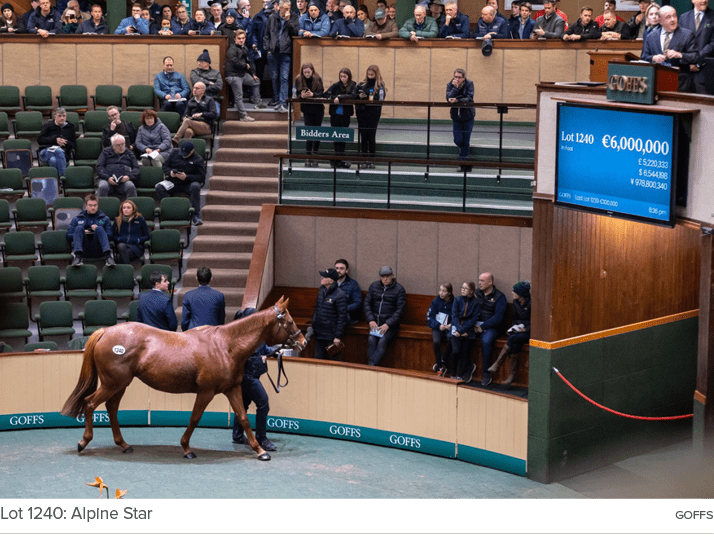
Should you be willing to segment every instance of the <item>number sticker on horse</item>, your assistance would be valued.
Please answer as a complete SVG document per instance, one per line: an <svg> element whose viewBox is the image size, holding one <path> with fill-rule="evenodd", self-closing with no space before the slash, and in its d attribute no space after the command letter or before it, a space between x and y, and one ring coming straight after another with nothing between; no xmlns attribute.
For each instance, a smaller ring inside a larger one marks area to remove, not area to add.
<svg viewBox="0 0 714 536"><path fill-rule="evenodd" d="M117 345L112 348L112 350L113 352L118 355L123 355L126 351L125 347L124 347L120 345Z"/></svg>

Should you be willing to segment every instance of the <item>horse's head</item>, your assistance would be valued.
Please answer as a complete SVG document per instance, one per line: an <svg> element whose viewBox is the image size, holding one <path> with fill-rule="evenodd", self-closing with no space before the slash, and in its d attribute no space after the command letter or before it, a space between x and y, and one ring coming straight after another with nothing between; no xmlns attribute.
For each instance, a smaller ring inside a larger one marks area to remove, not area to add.
<svg viewBox="0 0 714 536"><path fill-rule="evenodd" d="M300 352L307 346L307 340L293 320L287 308L289 300L283 297L275 304L274 309L276 313L278 322L278 328L274 335L277 341L275 342L286 343L295 348Z"/></svg>

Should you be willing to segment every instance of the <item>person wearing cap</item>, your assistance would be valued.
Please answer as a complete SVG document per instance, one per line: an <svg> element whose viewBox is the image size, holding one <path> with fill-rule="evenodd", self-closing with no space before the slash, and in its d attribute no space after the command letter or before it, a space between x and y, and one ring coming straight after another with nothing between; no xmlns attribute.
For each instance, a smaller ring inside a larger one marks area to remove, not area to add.
<svg viewBox="0 0 714 536"><path fill-rule="evenodd" d="M307 8L307 10L299 19L299 35L303 37L324 37L330 35L330 21L328 16L320 11L319 5L316 1L312 0Z"/></svg>
<svg viewBox="0 0 714 536"><path fill-rule="evenodd" d="M208 50L204 49L197 59L197 68L193 69L190 74L190 81L192 86L200 81L203 82L206 88L206 96L215 100L217 116L220 116L220 105L217 99L219 96L223 87L223 80L220 71L211 68L211 59Z"/></svg>
<svg viewBox="0 0 714 536"><path fill-rule="evenodd" d="M380 363L390 342L396 337L401 319L406 306L406 292L403 286L397 282L392 269L388 266L383 266L379 271L380 280L374 282L370 285L363 303L363 311L370 328L367 356L369 366L376 366Z"/></svg>
<svg viewBox="0 0 714 536"><path fill-rule="evenodd" d="M492 379L489 369L492 363L492 352L495 341L500 333L507 306L507 301L505 295L495 287L493 274L489 272L484 272L479 277L476 295L479 306L479 314L478 321L475 331L481 338L482 360L482 367L483 373L481 385L485 387L491 383Z"/></svg>
<svg viewBox="0 0 714 536"><path fill-rule="evenodd" d="M341 346L348 318L346 297L338 285L339 274L333 267L319 272L321 279L312 319L312 325L315 337L315 344L314 359L328 359L327 347L334 345Z"/></svg>
<svg viewBox="0 0 714 536"><path fill-rule="evenodd" d="M139 178L140 170L136 155L128 148L125 136L117 133L110 138L111 146L103 149L97 161L96 170L98 181L97 196L102 197L114 196L127 198L137 196L137 190L134 182Z"/></svg>
<svg viewBox="0 0 714 536"><path fill-rule="evenodd" d="M485 39L502 38L508 38L508 24L506 19L501 17L496 17L496 12L492 6L484 6L481 11L481 16L477 22L475 29L474 27L473 37L477 39L481 38Z"/></svg>
<svg viewBox="0 0 714 536"><path fill-rule="evenodd" d="M3 3L0 11L2 15L2 20L0 20L0 33L12 33L19 34L25 32L25 26L20 18L15 14L13 5L9 3Z"/></svg>
<svg viewBox="0 0 714 536"><path fill-rule="evenodd" d="M165 180L157 184L155 188L158 200L181 193L188 194L194 211L192 219L194 225L199 225L203 223L200 217L200 195L201 187L205 180L205 164L203 158L195 152L193 143L189 141L184 143L178 148L173 149L162 167Z"/></svg>
<svg viewBox="0 0 714 536"><path fill-rule="evenodd" d="M210 287L212 275L210 268L203 266L197 270L196 274L199 287L187 292L184 296L182 303L182 314L181 325L182 331L187 331L196 327L205 325L218 326L225 324L225 298L223 293Z"/></svg>
<svg viewBox="0 0 714 536"><path fill-rule="evenodd" d="M259 378L268 371L266 361L268 357L277 354L280 350L280 345L271 347L263 343L246 362L244 366L241 388L244 407L247 411L252 401L256 405L255 425L255 438L265 451L277 451L276 446L267 437L267 418L269 411L269 397ZM241 424L235 417L232 432L233 443L246 445L248 442ZM245 318L257 310L253 308L247 308L236 313L234 320Z"/></svg>
<svg viewBox="0 0 714 536"><path fill-rule="evenodd" d="M509 336L495 363L488 370L491 374L496 373L505 360L506 356L510 356L509 361L509 376L504 382L505 385L510 385L513 381L517 372L518 356L523 345L528 343L530 338L531 310L531 286L529 281L520 281L513 286L512 296L513 300L513 325L508 331Z"/></svg>
<svg viewBox="0 0 714 536"><path fill-rule="evenodd" d="M332 26L330 33L330 37L364 37L364 24L360 19L356 17L356 9L351 5L345 5L343 12L343 18L337 20Z"/></svg>
<svg viewBox="0 0 714 536"><path fill-rule="evenodd" d="M202 81L198 81L193 86L193 95L186 105L182 123L172 140L176 147L182 138L191 138L195 135L202 136L211 134L213 124L217 118L216 107L215 101L206 95L206 86Z"/></svg>
<svg viewBox="0 0 714 536"><path fill-rule="evenodd" d="M440 29L438 36L441 38L470 38L470 20L468 16L459 12L455 1L451 0L445 4L445 15L444 22Z"/></svg>
<svg viewBox="0 0 714 536"><path fill-rule="evenodd" d="M434 38L438 36L438 27L434 19L426 15L426 7L417 4L414 9L414 17L405 21L399 32L400 37L416 42L421 38Z"/></svg>
<svg viewBox="0 0 714 536"><path fill-rule="evenodd" d="M90 14L91 18L82 22L77 29L77 34L107 34L108 29L103 16L103 11L100 5L96 4L92 6Z"/></svg>
<svg viewBox="0 0 714 536"><path fill-rule="evenodd" d="M475 109L472 107L453 107L449 110L453 125L453 137L455 145L459 148L459 160L467 160L470 153L470 139L473 128L475 116ZM474 83L466 78L466 70L459 68L454 71L453 79L447 84L446 95L446 100L452 104L461 103L473 103L474 95ZM470 166L462 165L460 171L470 171Z"/></svg>
<svg viewBox="0 0 714 536"><path fill-rule="evenodd" d="M393 38L399 36L399 31L396 22L388 18L387 15L386 10L382 8L378 8L375 13L375 21L365 29L365 37L373 36L378 40Z"/></svg>
<svg viewBox="0 0 714 536"><path fill-rule="evenodd" d="M239 121L254 122L253 118L248 115L243 102L243 86L248 84L252 89L251 102L258 108L264 108L260 94L260 81L250 58L250 52L245 45L246 37L246 31L239 29L234 32L234 44L228 49L224 66L227 82L231 88L234 96L234 110L239 113Z"/></svg>
<svg viewBox="0 0 714 536"><path fill-rule="evenodd" d="M544 14L536 19L534 27L531 34L531 39L545 38L546 39L562 39L565 29L565 20L556 13L555 0L543 0Z"/></svg>

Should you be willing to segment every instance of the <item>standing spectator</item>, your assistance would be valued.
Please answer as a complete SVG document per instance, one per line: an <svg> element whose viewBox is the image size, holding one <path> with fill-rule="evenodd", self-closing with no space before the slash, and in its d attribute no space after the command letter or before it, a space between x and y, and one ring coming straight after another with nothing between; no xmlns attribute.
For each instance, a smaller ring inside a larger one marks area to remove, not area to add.
<svg viewBox="0 0 714 536"><path fill-rule="evenodd" d="M66 234L66 239L71 244L73 256L71 266L81 266L83 262L83 257L96 258L104 257L106 266L111 266L115 264L111 252L110 240L112 239L112 226L110 218L100 211L97 196L93 193L85 196L85 209L72 219Z"/></svg>
<svg viewBox="0 0 714 536"><path fill-rule="evenodd" d="M406 39L416 42L421 38L433 38L438 36L438 28L434 19L426 16L426 10L424 6L418 5L414 9L414 17L407 20L399 31L399 36Z"/></svg>
<svg viewBox="0 0 714 536"><path fill-rule="evenodd" d="M439 294L431 303L426 315L427 324L432 330L433 346L435 358L435 364L432 369L440 376L444 376L447 372L448 364L450 360L451 348L450 334L451 326L452 308L454 301L452 283L443 283L439 288ZM446 341L447 351L446 355L442 355L442 343Z"/></svg>
<svg viewBox="0 0 714 536"><path fill-rule="evenodd" d="M456 1L450 0L445 4L445 16L444 23L440 29L438 36L442 38L450 37L455 38L466 38L470 37L470 21L468 16L463 14L458 11Z"/></svg>
<svg viewBox="0 0 714 536"><path fill-rule="evenodd" d="M120 134L115 134L111 139L111 147L104 148L97 161L96 172L99 179L97 193L99 197L115 196L132 197L138 196L134 181L138 179L140 171L137 160L133 152L127 148L125 138Z"/></svg>
<svg viewBox="0 0 714 536"><path fill-rule="evenodd" d="M253 33L256 44L256 48L254 49L256 74L261 81L263 79L265 67L267 63L267 50L265 49L264 38L268 20L274 9L275 4L274 0L263 0L263 8L253 19ZM276 104L275 99L272 100L272 107ZM229 39L229 43L233 43L233 39ZM270 74L272 80L274 75Z"/></svg>
<svg viewBox="0 0 714 536"><path fill-rule="evenodd" d="M195 152L193 142L185 142L180 148L173 149L163 166L163 172L166 179L156 185L155 189L159 200L179 193L188 194L194 211L192 219L193 225L197 226L203 224L200 214L200 195L201 187L205 180L205 164L203 158Z"/></svg>
<svg viewBox="0 0 714 536"><path fill-rule="evenodd" d="M599 27L602 27L604 22L604 13L608 11L616 12L616 0L605 0L603 10L603 15L598 16L595 20ZM616 15L616 19L621 22L626 22L620 17ZM565 19L562 14L558 13L561 17Z"/></svg>
<svg viewBox="0 0 714 536"><path fill-rule="evenodd" d="M381 361L389 344L396 336L398 331L400 320L406 306L406 292L403 286L397 282L392 269L386 265L379 270L380 280L371 283L364 301L363 311L371 329L368 341L368 365L377 366Z"/></svg>
<svg viewBox="0 0 714 536"><path fill-rule="evenodd" d="M177 146L181 138L191 138L195 135L202 136L209 135L212 131L212 127L217 118L215 101L205 95L206 87L204 83L199 81L193 85L193 95L188 102L183 118L182 123L172 141Z"/></svg>
<svg viewBox="0 0 714 536"><path fill-rule="evenodd" d="M607 11L604 15L604 22L600 29L601 33L600 40L619 40L621 39L625 40L630 38L629 28L625 22L619 21L616 18L615 11Z"/></svg>
<svg viewBox="0 0 714 536"><path fill-rule="evenodd" d="M150 21L157 25L162 18L163 6L158 4L152 0L146 0L142 3L144 4L143 9L149 10L150 16Z"/></svg>
<svg viewBox="0 0 714 536"><path fill-rule="evenodd" d="M348 100L354 100L357 95L357 89L356 84L352 79L352 74L349 68L344 67L339 72L339 81L331 85L326 92L325 96L334 102L329 106L330 122L331 126L336 127L349 127L351 117L354 113L354 107L350 104L341 104L341 101ZM334 142L335 153L342 156L345 152L346 142ZM339 160L335 160L333 166L338 167L349 168L352 164Z"/></svg>
<svg viewBox="0 0 714 536"><path fill-rule="evenodd" d="M376 131L381 117L382 105L356 105L356 115L358 123L359 134L361 141L361 151L362 156L373 157L376 155ZM357 85L357 99L367 99L371 102L384 102L386 94L386 87L381 75L378 65L370 65L367 69L365 79ZM372 162L366 162L357 167L367 169L374 169L376 165Z"/></svg>
<svg viewBox="0 0 714 536"><path fill-rule="evenodd" d="M204 49L202 54L199 55L197 59L198 66L191 71L190 78L191 86L195 85L199 81L203 82L206 87L206 96L214 100L216 107L217 116L220 116L220 106L217 100L223 88L223 80L220 71L211 68L211 59L207 49Z"/></svg>
<svg viewBox="0 0 714 536"><path fill-rule="evenodd" d="M176 16L173 20L172 25L172 31L174 35L188 35L188 30L189 32L192 19L189 17L187 9L184 4L179 3L176 12Z"/></svg>
<svg viewBox="0 0 714 536"><path fill-rule="evenodd" d="M112 105L107 108L107 114L109 122L102 130L102 138L103 148L111 147L111 138L116 134L120 134L125 137L126 144L129 149L133 151L137 133L132 123L122 121L120 115L120 109L116 106Z"/></svg>
<svg viewBox="0 0 714 536"><path fill-rule="evenodd" d="M565 28L565 22L555 11L555 0L544 0L543 4L545 13L536 19L534 27L531 35L531 39L543 38L548 39L561 39L564 34Z"/></svg>
<svg viewBox="0 0 714 536"><path fill-rule="evenodd" d="M357 18L364 24L365 35L371 24L369 13L369 9L365 4L361 4L357 10Z"/></svg>
<svg viewBox="0 0 714 536"><path fill-rule="evenodd" d="M305 14L307 13L308 9L308 4L307 0L296 0L296 3L297 13L300 18Z"/></svg>
<svg viewBox="0 0 714 536"><path fill-rule="evenodd" d="M506 310L507 302L505 295L495 287L493 274L487 272L479 275L478 288L476 294L480 310L477 324L475 330L481 336L482 364L483 375L481 385L485 387L491 383L492 379L491 374L488 370L491 365L493 345L499 333Z"/></svg>
<svg viewBox="0 0 714 536"><path fill-rule="evenodd" d="M378 40L387 39L399 36L398 28L395 22L387 17L385 10L380 8L375 13L375 21L366 28L365 33L365 37L373 36Z"/></svg>
<svg viewBox="0 0 714 536"><path fill-rule="evenodd" d="M561 10L557 7L557 0L554 0L555 13L562 18L565 24L566 29L568 25L568 18L566 13ZM532 17L534 21L545 14L545 9L541 9L533 14ZM605 4L607 5L607 0L606 0ZM613 7L615 1L613 0ZM622 19L617 18L621 21ZM600 25L602 24L598 23ZM614 6L613 9L614 11Z"/></svg>
<svg viewBox="0 0 714 536"><path fill-rule="evenodd" d="M161 21L166 20L172 21L174 18L174 16L172 8L170 5L163 5L161 9Z"/></svg>
<svg viewBox="0 0 714 536"><path fill-rule="evenodd" d="M179 115L183 116L186 109L186 99L190 96L191 90L187 81L183 75L174 71L174 61L172 57L166 56L163 60L164 70L154 76L154 90L155 94L161 103L161 111L176 111ZM177 34L175 29L173 34Z"/></svg>
<svg viewBox="0 0 714 536"><path fill-rule="evenodd" d="M509 28L511 38L516 39L530 39L535 22L531 17L532 6L530 2L524 1L519 5L520 16L516 23Z"/></svg>
<svg viewBox="0 0 714 536"><path fill-rule="evenodd" d="M148 21L142 18L142 11L141 4L136 3L132 5L132 15L123 19L122 20L114 33L118 35L130 35L134 34L145 35L149 34L150 29Z"/></svg>
<svg viewBox="0 0 714 536"><path fill-rule="evenodd" d="M327 348L332 345L341 347L348 316L345 295L336 283L339 277L338 272L333 268L320 272L321 280L312 319L312 325L315 336L315 344L314 359L329 359Z"/></svg>
<svg viewBox="0 0 714 536"><path fill-rule="evenodd" d="M700 94L712 94L712 81L709 82L709 90L707 90L707 79L714 77L711 64L704 61L714 55L714 10L708 7L708 0L692 0L693 10L685 12L680 18L679 25L693 33L699 53L699 57L696 64L690 64L689 69L692 74L694 90Z"/></svg>
<svg viewBox="0 0 714 536"><path fill-rule="evenodd" d="M150 291L142 293L139 298L139 303L137 309L137 322L146 324L159 329L174 332L177 330L178 322L174 310L172 301L172 296L167 294L169 286L169 281L163 273L159 271L155 271L151 273L149 280L153 287Z"/></svg>
<svg viewBox="0 0 714 536"><path fill-rule="evenodd" d="M30 0L30 9L26 12L22 14L21 19L22 24L26 32L29 27L29 20L30 16L34 14L36 10L40 7L40 0Z"/></svg>
<svg viewBox="0 0 714 536"><path fill-rule="evenodd" d="M143 259L144 251L144 243L150 239L148 227L145 220L138 210L133 201L125 200L120 207L120 212L112 226L112 236L116 246L119 264L130 264L132 260L139 259Z"/></svg>
<svg viewBox="0 0 714 536"><path fill-rule="evenodd" d="M67 159L72 154L76 147L76 135L74 126L70 123L66 121L67 114L64 108L59 107L53 110L52 119L45 123L42 128L37 140L40 149L39 156L40 161L47 163L56 169L60 177L64 175L67 165Z"/></svg>
<svg viewBox="0 0 714 536"><path fill-rule="evenodd" d="M661 28L660 24L659 17L660 6L653 2L648 7L646 11L646 15L647 25L645 32L643 36L643 51L648 35L654 31L659 32L660 28Z"/></svg>
<svg viewBox="0 0 714 536"><path fill-rule="evenodd" d="M509 376L504 382L505 385L510 385L513 381L517 372L518 355L521 350L523 345L528 343L530 338L531 310L531 294L530 296L531 284L527 281L522 281L514 284L512 293L513 303L513 310L514 314L513 325L508 331L509 336L505 344L496 361L487 371L493 374L497 372L507 356L509 356Z"/></svg>
<svg viewBox="0 0 714 536"><path fill-rule="evenodd" d="M50 0L40 0L39 6L30 16L26 27L28 33L35 33L46 39L51 34L61 34L62 30L61 15L59 11L50 5Z"/></svg>
<svg viewBox="0 0 714 536"><path fill-rule="evenodd" d="M450 366L450 374L453 379L462 380L467 383L471 381L475 367L471 359L471 354L475 341L475 327L477 323L479 314L479 302L475 296L476 284L472 282L464 282L461 287L459 296L455 298L452 305L451 328L452 362Z"/></svg>
<svg viewBox="0 0 714 536"><path fill-rule="evenodd" d="M148 27L149 25L149 30L148 35L158 35L158 27L152 18L150 10L147 8L142 8L142 18L147 21Z"/></svg>
<svg viewBox="0 0 714 536"><path fill-rule="evenodd" d="M168 127L162 123L157 114L153 109L145 109L141 115L141 121L142 125L139 129L136 135L136 147L142 159L142 164L161 167L168 157L172 148L171 137Z"/></svg>
<svg viewBox="0 0 714 536"><path fill-rule="evenodd" d="M253 51L257 51L257 44L253 28L253 21L250 16L250 4L249 0L239 0L238 5L236 21L236 26L246 31L246 46Z"/></svg>
<svg viewBox="0 0 714 536"><path fill-rule="evenodd" d="M330 21L331 27L338 20L343 16L341 11L339 8L339 2L336 0L326 0L326 6L325 11Z"/></svg>
<svg viewBox="0 0 714 536"><path fill-rule="evenodd" d="M321 13L318 4L313 0L307 9L306 13L299 17L299 35L303 37L324 37L330 35L330 24L329 17L325 14Z"/></svg>
<svg viewBox="0 0 714 536"><path fill-rule="evenodd" d="M109 32L103 16L102 7L96 4L91 7L91 18L80 23L76 33L79 34L106 34Z"/></svg>
<svg viewBox="0 0 714 536"><path fill-rule="evenodd" d="M290 80L292 49L292 38L299 33L298 17L290 11L290 0L279 0L278 10L269 17L263 41L264 47L268 52L269 60L274 67L273 87L277 102L276 109L281 112L287 112L288 87Z"/></svg>
<svg viewBox="0 0 714 536"><path fill-rule="evenodd" d="M335 22L330 32L330 36L335 37L364 37L364 24L356 16L356 12L354 7L350 5L346 5L343 12L343 17Z"/></svg>
<svg viewBox="0 0 714 536"><path fill-rule="evenodd" d="M15 14L13 5L9 3L3 3L1 8L2 14L2 19L0 22L0 33L13 33L18 34L25 33L25 27L21 19Z"/></svg>
<svg viewBox="0 0 714 536"><path fill-rule="evenodd" d="M191 36L204 35L212 35L215 31L214 24L207 20L205 13L202 9L197 9L194 14L194 18L189 25L189 28L187 34Z"/></svg>
<svg viewBox="0 0 714 536"><path fill-rule="evenodd" d="M388 6L387 11L387 17L392 21L396 23L396 4L392 4Z"/></svg>
<svg viewBox="0 0 714 536"><path fill-rule="evenodd" d="M213 24L216 30L220 31L221 26L225 23L225 17L228 15L223 12L220 2L216 2L210 5L210 11L211 15L210 20Z"/></svg>
<svg viewBox="0 0 714 536"><path fill-rule="evenodd" d="M455 145L459 148L459 152L458 159L464 161L468 160L470 152L470 139L473 128L475 116L475 109L472 107L453 107L449 110L453 125L453 137ZM446 100L452 104L461 103L473 103L474 93L474 83L466 78L466 70L459 68L454 71L453 79L447 84L446 95ZM470 166L462 165L460 171L470 171Z"/></svg>
<svg viewBox="0 0 714 536"><path fill-rule="evenodd" d="M223 293L217 290L211 288L209 284L212 278L212 273L209 267L203 266L197 270L197 279L199 287L186 293L183 298L181 327L183 331L187 331L196 327L205 325L216 326L225 324L225 298Z"/></svg>
<svg viewBox="0 0 714 536"><path fill-rule="evenodd" d="M627 23L630 35L632 39L638 39L643 37L647 25L646 14L647 7L649 6L650 2L649 0L639 0L638 4L639 6L639 10Z"/></svg>
<svg viewBox="0 0 714 536"><path fill-rule="evenodd" d="M504 15L500 13L498 0L486 0L485 4L487 5L485 6L490 6L493 10L496 18L507 20L505 16Z"/></svg>
<svg viewBox="0 0 714 536"><path fill-rule="evenodd" d="M323 83L320 75L316 73L312 63L306 63L302 65L300 74L295 81L295 86L301 99L318 99L323 97L324 93ZM305 126L321 126L324 115L324 104L320 103L312 103L307 102L299 104ZM306 140L306 152L308 156L318 154L320 140ZM305 167L319 167L319 161L307 159L305 163Z"/></svg>
<svg viewBox="0 0 714 536"><path fill-rule="evenodd" d="M236 21L237 19L237 13L234 9L229 9L225 15L225 21L220 27L219 31L222 35L226 35L228 39L228 43L229 47L234 43L234 34L239 28Z"/></svg>
<svg viewBox="0 0 714 536"><path fill-rule="evenodd" d="M483 6L481 13L481 17L477 22L473 35L474 38L492 39L495 38L508 38L508 24L505 18L501 17L496 17L496 11L490 6Z"/></svg>
<svg viewBox="0 0 714 536"><path fill-rule="evenodd" d="M362 303L362 294L358 282L349 276L349 264L347 260L343 259L339 259L335 262L334 267L338 274L337 284L344 294L346 299L348 319L348 324L353 325L359 322Z"/></svg>
<svg viewBox="0 0 714 536"><path fill-rule="evenodd" d="M264 108L260 94L260 81L250 60L250 52L245 45L246 37L246 32L241 29L237 29L234 35L234 44L229 47L226 57L224 70L226 75L226 80L232 90L234 97L234 107L231 109L239 112L239 121L252 122L255 120L248 115L243 102L243 86L247 85L251 86L252 90L251 102L258 108Z"/></svg>
<svg viewBox="0 0 714 536"><path fill-rule="evenodd" d="M443 0L430 0L428 4L429 16L434 19L436 23L439 30L442 28L445 22L444 5Z"/></svg>
<svg viewBox="0 0 714 536"><path fill-rule="evenodd" d="M563 40L568 41L572 41L592 39L599 39L601 35L601 31L596 22L592 19L593 11L589 6L586 6L581 9L581 16L574 25L570 26L563 37Z"/></svg>

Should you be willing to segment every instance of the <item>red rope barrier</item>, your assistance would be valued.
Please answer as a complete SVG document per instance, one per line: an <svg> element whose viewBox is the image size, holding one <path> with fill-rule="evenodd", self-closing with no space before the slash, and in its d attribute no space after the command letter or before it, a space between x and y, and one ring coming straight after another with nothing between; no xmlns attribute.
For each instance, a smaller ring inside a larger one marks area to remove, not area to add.
<svg viewBox="0 0 714 536"><path fill-rule="evenodd" d="M561 379L568 386L579 395L586 400L599 408L616 415L623 417L639 420L653 421L672 420L677 420L681 419L692 418L693 414L663 417L651 417L637 416L624 413L608 408L596 402L585 395L580 391L561 374L557 368L552 367L555 372Z"/></svg>

